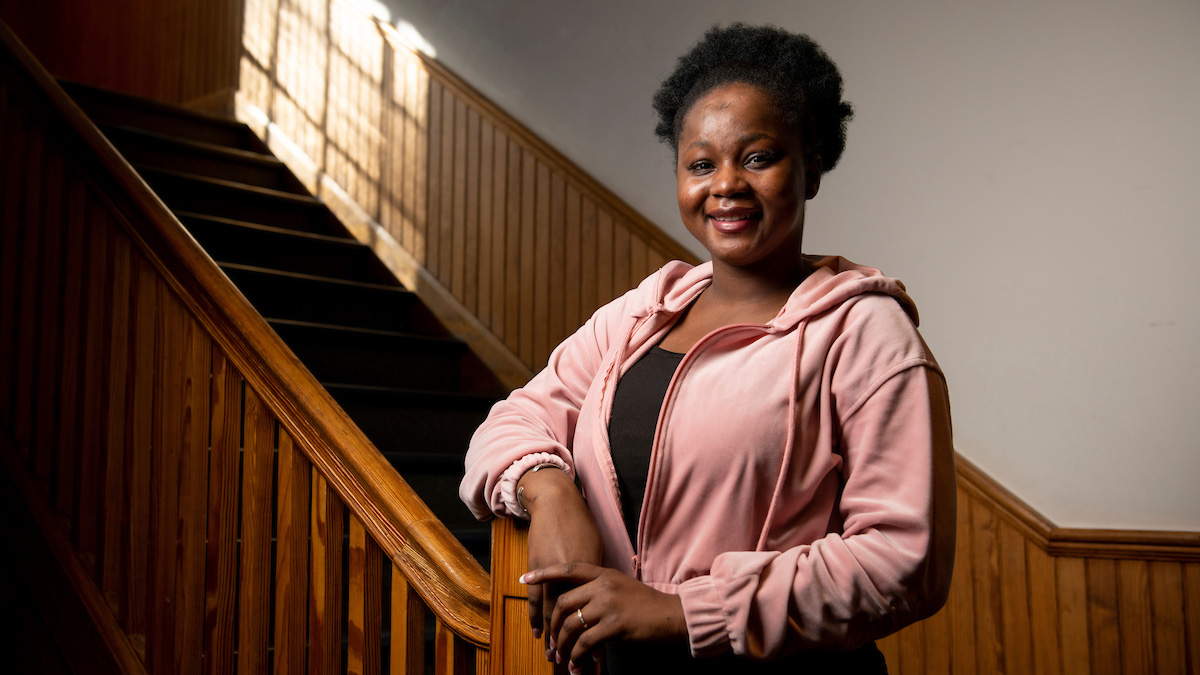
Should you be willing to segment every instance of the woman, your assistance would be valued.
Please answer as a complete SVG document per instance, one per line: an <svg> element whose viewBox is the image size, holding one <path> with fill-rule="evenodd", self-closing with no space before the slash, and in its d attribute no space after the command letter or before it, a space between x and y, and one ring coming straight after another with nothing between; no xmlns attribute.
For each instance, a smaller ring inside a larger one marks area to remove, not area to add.
<svg viewBox="0 0 1200 675"><path fill-rule="evenodd" d="M657 672L675 666L690 672L887 672L873 640L937 611L947 595L954 548L955 498L948 401L942 373L916 330L916 310L899 281L841 259L801 255L805 205L841 156L850 106L841 100L841 78L834 64L810 39L771 27L713 28L679 63L655 96L659 135L675 152L680 213L689 231L711 255L712 262L695 267L673 261L600 311L554 351L545 370L495 408L473 438L460 494L478 517L529 517L530 616L534 635L545 635L548 657L579 673L585 656L605 652L608 672Z"/></svg>

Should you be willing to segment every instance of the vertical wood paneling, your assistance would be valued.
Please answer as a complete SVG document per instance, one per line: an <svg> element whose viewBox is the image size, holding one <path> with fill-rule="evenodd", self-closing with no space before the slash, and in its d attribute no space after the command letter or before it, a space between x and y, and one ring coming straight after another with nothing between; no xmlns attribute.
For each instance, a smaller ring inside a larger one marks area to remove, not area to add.
<svg viewBox="0 0 1200 675"><path fill-rule="evenodd" d="M1088 594L1086 568L1086 560L1074 558L1059 558L1057 564L1059 605L1062 646L1063 672L1087 674L1091 672Z"/></svg>
<svg viewBox="0 0 1200 675"><path fill-rule="evenodd" d="M1058 595L1054 560L1036 545L1025 542L1029 583L1028 590L1030 607L1029 622L1033 653L1033 672L1039 675L1046 675L1062 672L1059 647L1060 641L1058 618Z"/></svg>
<svg viewBox="0 0 1200 675"><path fill-rule="evenodd" d="M517 295L520 303L519 331L519 349L518 356L526 363L533 363L535 359L534 325L535 319L534 306L535 302L536 218L536 202L537 164L532 154L522 152L521 157L521 188L519 221L520 225L520 250L517 266L520 272L520 287Z"/></svg>
<svg viewBox="0 0 1200 675"><path fill-rule="evenodd" d="M954 639L952 657L953 672L959 675L968 675L976 672L976 660L975 605L973 571L972 500L960 486L957 492L956 554L950 596L948 600L949 610L954 617Z"/></svg>
<svg viewBox="0 0 1200 675"><path fill-rule="evenodd" d="M492 306L492 269L494 240L493 223L493 168L494 140L493 127L472 112L478 128L477 191L474 207L477 214L475 218L468 218L468 224L475 228L472 236L476 242L476 263L473 267L469 262L467 286L469 291L473 289L472 305L474 313L482 325L490 327Z"/></svg>
<svg viewBox="0 0 1200 675"><path fill-rule="evenodd" d="M491 308L488 324L494 335L501 337L505 336L505 300L508 269L507 252L508 227L506 201L507 178L506 174L508 141L503 134L494 131L492 137L493 154L492 159L492 195L491 206L492 215Z"/></svg>
<svg viewBox="0 0 1200 675"><path fill-rule="evenodd" d="M26 120L22 108L8 104L7 88L0 88L0 94L5 105L3 116L0 120L0 136L3 140L0 156L4 182L0 187L0 194L3 198L0 208L1 223L5 225L0 233L0 420L11 429L14 413L11 405L14 400L15 375L17 367L19 320L20 273L24 263L22 240L23 230L20 209L24 192L25 165L31 139L25 128Z"/></svg>
<svg viewBox="0 0 1200 675"><path fill-rule="evenodd" d="M581 273L582 263L580 247L581 241L580 218L581 214L580 195L577 189L568 184L566 188L564 225L565 233L563 268L565 273L563 317L559 324L559 332L562 337L569 336L584 321L581 311Z"/></svg>
<svg viewBox="0 0 1200 675"><path fill-rule="evenodd" d="M1184 569L1184 602L1186 626L1186 642L1187 660L1189 672L1197 672L1200 668L1200 565L1193 562L1186 565Z"/></svg>
<svg viewBox="0 0 1200 675"><path fill-rule="evenodd" d="M974 584L977 666L979 673L1005 673L999 583L1000 575L995 514L976 500L972 500L971 517L972 535L971 550Z"/></svg>
<svg viewBox="0 0 1200 675"><path fill-rule="evenodd" d="M549 188L549 209L547 221L549 227L547 259L551 262L548 268L547 335L546 353L566 335L563 326L565 315L565 288L566 272L564 268L565 256L565 185L560 177L551 173Z"/></svg>
<svg viewBox="0 0 1200 675"><path fill-rule="evenodd" d="M1149 578L1148 563L1140 560L1121 560L1117 562L1119 627L1121 639L1122 672L1156 672L1153 661L1153 631L1150 602L1151 598Z"/></svg>
<svg viewBox="0 0 1200 675"><path fill-rule="evenodd" d="M550 267L557 264L550 252L552 226L550 221L551 185L551 173L548 166L539 161L536 165L536 184L534 196L535 205L534 220L534 248L532 256L522 264L529 264L533 269L533 301L532 322L533 342L531 355L532 363L541 364L545 362L550 346Z"/></svg>
<svg viewBox="0 0 1200 675"><path fill-rule="evenodd" d="M522 174L524 163L520 147L514 140L507 140L507 168L505 230L505 292L501 326L503 330L499 333L507 346L520 356L519 346L520 332L520 300L523 290L521 257L523 250L524 221L521 197L524 190L524 180Z"/></svg>
<svg viewBox="0 0 1200 675"><path fill-rule="evenodd" d="M1149 567L1152 613L1154 659L1158 672L1167 673L1185 672L1186 662L1185 623L1183 601L1182 564L1173 562L1150 562Z"/></svg>
<svg viewBox="0 0 1200 675"><path fill-rule="evenodd" d="M1004 663L1007 672L1032 673L1032 646L1029 623L1030 609L1024 537L1013 527L1005 522L1000 522L997 530L1000 553L1000 574L998 586L1000 590Z"/></svg>
<svg viewBox="0 0 1200 675"><path fill-rule="evenodd" d="M1091 641L1091 672L1100 675L1108 673L1119 673L1121 669L1121 644L1118 614L1118 593L1115 561L1103 559L1088 559L1086 563L1086 576L1088 603L1089 635Z"/></svg>

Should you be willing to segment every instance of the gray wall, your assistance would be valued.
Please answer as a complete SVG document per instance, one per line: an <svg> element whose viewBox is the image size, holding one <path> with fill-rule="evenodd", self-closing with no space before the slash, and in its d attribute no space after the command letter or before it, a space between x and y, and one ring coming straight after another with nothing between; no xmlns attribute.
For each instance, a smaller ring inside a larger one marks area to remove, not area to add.
<svg viewBox="0 0 1200 675"><path fill-rule="evenodd" d="M669 153L652 138L651 93L677 57L713 22L770 22L812 35L841 66L856 113L843 163L827 176L809 212L806 251L841 254L904 279L923 312L922 330L949 375L958 450L1061 526L1200 530L1200 300L1200 103L1200 3L1157 1L1134 4L1067 0L1050 3L872 2L762 1L737 9L723 1L639 2L385 0L392 23L409 22L446 64L701 256L678 221Z"/></svg>

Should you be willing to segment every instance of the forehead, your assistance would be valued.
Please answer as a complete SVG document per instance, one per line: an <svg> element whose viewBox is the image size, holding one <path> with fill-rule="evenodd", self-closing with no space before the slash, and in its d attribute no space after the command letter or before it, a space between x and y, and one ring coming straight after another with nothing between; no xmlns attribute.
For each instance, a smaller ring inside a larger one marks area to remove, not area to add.
<svg viewBox="0 0 1200 675"><path fill-rule="evenodd" d="M683 150L696 143L712 143L724 137L739 137L747 134L764 133L780 140L791 140L795 134L769 94L762 88L744 83L731 83L716 87L696 100L683 117L679 137L679 148Z"/></svg>

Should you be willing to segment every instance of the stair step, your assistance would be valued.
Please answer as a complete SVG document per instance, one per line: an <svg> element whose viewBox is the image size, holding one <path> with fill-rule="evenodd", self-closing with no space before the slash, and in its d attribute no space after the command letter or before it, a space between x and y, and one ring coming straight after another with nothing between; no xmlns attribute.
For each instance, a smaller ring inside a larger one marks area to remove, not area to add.
<svg viewBox="0 0 1200 675"><path fill-rule="evenodd" d="M317 198L262 188L258 188L230 181L208 178L176 171L137 166L138 171L171 210L203 213L209 215L287 229L336 236L349 237L348 232Z"/></svg>
<svg viewBox="0 0 1200 675"><path fill-rule="evenodd" d="M378 386L386 386L445 391L452 391L460 387L459 363L467 348L460 341L443 338L434 338L393 331L368 330L323 324L274 319L269 319L270 324L319 381Z"/></svg>
<svg viewBox="0 0 1200 675"><path fill-rule="evenodd" d="M304 187L281 162L272 156L183 138L123 125L103 125L102 131L132 165L177 171L296 194L307 194Z"/></svg>
<svg viewBox="0 0 1200 675"><path fill-rule="evenodd" d="M220 267L263 316L314 323L403 332L413 327L412 314L415 308L416 298L412 293L397 285L370 284L261 268L217 260Z"/></svg>
<svg viewBox="0 0 1200 675"><path fill-rule="evenodd" d="M315 234L187 212L175 213L213 259L232 263L366 283L395 284L395 278L368 246L350 238Z"/></svg>
<svg viewBox="0 0 1200 675"><path fill-rule="evenodd" d="M196 111L148 99L118 93L65 81L59 82L95 123L127 125L217 145L263 153L268 152L267 148L246 125L229 118Z"/></svg>
<svg viewBox="0 0 1200 675"><path fill-rule="evenodd" d="M462 461L472 435L485 418L495 401L495 397L439 391L424 391L398 388L364 387L327 383L326 387L334 398L390 461L402 454L414 453L422 455L436 454L455 458L459 477L463 470Z"/></svg>

